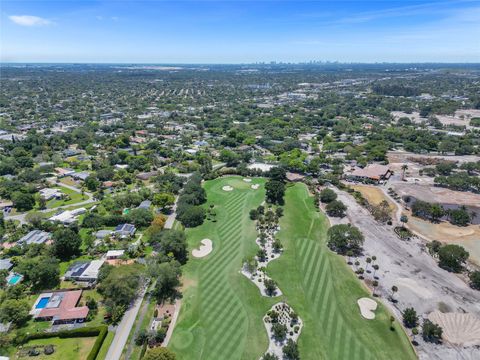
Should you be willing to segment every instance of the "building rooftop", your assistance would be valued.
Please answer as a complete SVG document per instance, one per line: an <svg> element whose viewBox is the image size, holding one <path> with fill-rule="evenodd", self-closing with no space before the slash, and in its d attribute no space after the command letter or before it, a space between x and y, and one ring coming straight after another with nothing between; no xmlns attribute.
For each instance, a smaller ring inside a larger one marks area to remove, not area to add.
<svg viewBox="0 0 480 360"><path fill-rule="evenodd" d="M372 165L368 165L364 168L355 168L350 175L358 177L371 178L369 179L379 180L384 176L390 171L389 167L385 165L375 164L370 164Z"/></svg>
<svg viewBox="0 0 480 360"><path fill-rule="evenodd" d="M9 259L0 259L0 270L10 270L13 266L13 265Z"/></svg>
<svg viewBox="0 0 480 360"><path fill-rule="evenodd" d="M87 306L76 307L82 294L82 290L75 290L73 291L69 291L49 293L42 293L37 300L32 311L34 318L51 318L55 321L63 321L77 319L83 319L87 317L89 310ZM39 309L38 306L39 301L44 298L48 298L48 301L44 307Z"/></svg>
<svg viewBox="0 0 480 360"><path fill-rule="evenodd" d="M27 245L32 244L42 244L46 242L50 239L50 233L44 231L38 230L32 230L26 235L21 238L21 239L17 242L22 244L23 243Z"/></svg>

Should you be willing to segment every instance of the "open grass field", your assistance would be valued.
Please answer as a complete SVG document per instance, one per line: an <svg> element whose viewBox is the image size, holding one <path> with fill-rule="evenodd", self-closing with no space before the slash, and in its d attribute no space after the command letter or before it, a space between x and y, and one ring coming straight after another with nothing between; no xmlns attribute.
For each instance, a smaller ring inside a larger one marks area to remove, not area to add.
<svg viewBox="0 0 480 360"><path fill-rule="evenodd" d="M41 360L47 359L52 360L77 360L86 359L96 340L96 337L81 337L77 338L58 338L38 339L29 341L25 346L47 345L52 344L55 348L55 352L50 355L45 355L42 353L34 358ZM25 357L19 357L19 359L28 359L32 358L27 356Z"/></svg>
<svg viewBox="0 0 480 360"><path fill-rule="evenodd" d="M257 287L239 273L243 258L255 254L259 248L255 243L256 233L253 222L248 217L249 210L258 206L264 199L264 189L252 190L249 185L236 176L205 182L209 204L214 204L217 214L217 222L207 221L200 227L187 230L190 249L197 247L202 239L207 238L213 240L213 252L204 259L191 259L184 268L184 297L179 318L169 346L182 359L258 359L268 347L268 341L262 318L272 305L281 300L286 300L299 314L305 325L299 340L301 359L411 359L415 358L407 338L396 323L396 331L390 331L389 315L381 305L377 310L375 320L368 321L361 318L356 300L369 295L345 264L343 259L330 252L325 245L327 225L326 217L315 211L312 199L303 184L297 184L287 190L284 216L280 222L281 230L279 234L285 248L283 255L268 265L268 275L277 281L284 295L276 298L267 298L260 296ZM226 192L221 189L226 185L234 186L234 191ZM264 183L263 179L254 179L253 183Z"/></svg>

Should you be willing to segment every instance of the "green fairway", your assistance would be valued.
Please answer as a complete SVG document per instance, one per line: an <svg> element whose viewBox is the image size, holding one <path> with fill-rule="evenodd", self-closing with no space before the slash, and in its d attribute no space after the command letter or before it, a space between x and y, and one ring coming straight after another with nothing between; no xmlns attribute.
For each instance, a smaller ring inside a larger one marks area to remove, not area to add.
<svg viewBox="0 0 480 360"><path fill-rule="evenodd" d="M247 183L237 177L229 177L206 182L205 186L208 196L208 204L214 204L217 215L217 222L206 220L202 226L187 231L190 250L197 247L202 239L207 238L213 240L213 252L204 259L191 258L184 269L186 290L182 302L181 312L169 347L177 353L181 359L208 359L215 360L256 359L265 351L268 341L262 318L275 301L271 299L261 297L256 287L240 273L243 257L257 253L258 247L255 243L256 233L254 222L249 219L248 214L249 210L258 206L264 201L264 189L252 190L249 186L254 183L263 184L264 180L254 178L252 183ZM234 191L228 192L221 190L226 184L234 187Z"/></svg>
<svg viewBox="0 0 480 360"><path fill-rule="evenodd" d="M239 273L243 258L257 253L258 247L255 243L256 233L253 221L249 219L248 212L264 201L264 187L253 191L240 177L229 177L206 182L205 186L208 196L208 205L214 204L217 215L217 223L207 219L201 227L186 230L190 249L197 247L202 239L207 238L213 240L213 253L202 259L191 258L184 268L184 295L180 315L169 346L183 360L204 359L218 360L257 359L267 350L268 341L262 318L272 305L282 300L287 301L303 320L305 325L299 340L301 359L411 359L415 357L407 338L397 324L394 332L390 331L389 315L381 305L377 308L375 321L364 320L360 315L356 299L369 295L345 264L343 259L330 252L325 245L327 222L323 215L315 211L312 198L308 196L305 185L301 183L287 189L285 215L280 221L281 230L278 235L286 249L281 257L268 265L268 275L277 282L284 295L276 298L267 298L260 295L256 286ZM234 186L234 191L228 192L221 190L224 185ZM263 179L253 179L253 183L265 184Z"/></svg>
<svg viewBox="0 0 480 360"><path fill-rule="evenodd" d="M297 184L287 189L286 196L285 215L280 221L281 230L278 235L285 247L283 255L269 265L269 275L277 281L284 294L285 298L303 320L305 325L299 340L299 346L302 359L360 359L414 359L415 355L405 334L399 325L395 323L395 331L390 330L390 315L380 303L376 311L376 319L367 321L361 317L357 303L357 298L370 296L345 263L344 259L331 252L326 246L326 231L328 227L328 221L322 213L317 212L304 184Z"/></svg>

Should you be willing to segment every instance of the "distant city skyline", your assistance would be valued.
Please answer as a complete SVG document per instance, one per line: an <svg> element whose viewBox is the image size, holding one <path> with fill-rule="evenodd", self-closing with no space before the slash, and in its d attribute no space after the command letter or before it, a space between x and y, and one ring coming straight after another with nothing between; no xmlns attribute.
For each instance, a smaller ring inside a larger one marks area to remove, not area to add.
<svg viewBox="0 0 480 360"><path fill-rule="evenodd" d="M480 2L476 1L281 1L137 1L3 1L0 17L0 61L5 62L133 63L212 64L276 62L295 63L314 61L353 63L397 62L402 63L428 62L443 63L480 62Z"/></svg>

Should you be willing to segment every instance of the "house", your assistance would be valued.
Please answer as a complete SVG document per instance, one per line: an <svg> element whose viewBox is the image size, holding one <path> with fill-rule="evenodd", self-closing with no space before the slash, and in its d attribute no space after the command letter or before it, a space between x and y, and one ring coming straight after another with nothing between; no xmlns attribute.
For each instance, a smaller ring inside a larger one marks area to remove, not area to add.
<svg viewBox="0 0 480 360"><path fill-rule="evenodd" d="M136 229L134 225L130 224L121 224L116 227L114 232L116 236L120 237L121 238L125 238L134 236Z"/></svg>
<svg viewBox="0 0 480 360"><path fill-rule="evenodd" d="M5 270L9 271L13 266L13 263L8 259L0 259L0 270Z"/></svg>
<svg viewBox="0 0 480 360"><path fill-rule="evenodd" d="M128 164L116 164L115 163L114 168L118 170L126 169L128 168Z"/></svg>
<svg viewBox="0 0 480 360"><path fill-rule="evenodd" d="M100 230L95 233L96 240L97 239L101 240L109 236L114 232L110 230Z"/></svg>
<svg viewBox="0 0 480 360"><path fill-rule="evenodd" d="M117 259L123 256L125 252L125 250L109 250L106 254L106 259L108 260L112 260Z"/></svg>
<svg viewBox="0 0 480 360"><path fill-rule="evenodd" d="M149 209L152 203L150 200L145 200L141 202L137 207L139 209Z"/></svg>
<svg viewBox="0 0 480 360"><path fill-rule="evenodd" d="M9 209L13 207L13 202L9 200L0 200L0 210L4 211L5 210Z"/></svg>
<svg viewBox="0 0 480 360"><path fill-rule="evenodd" d="M157 176L159 173L159 171L153 171L149 172L146 172L138 173L136 176L137 179L144 180L144 181L148 180L152 177Z"/></svg>
<svg viewBox="0 0 480 360"><path fill-rule="evenodd" d="M89 312L89 308L86 306L77 306L82 294L82 290L73 290L71 291L63 291L43 293L39 295L39 296L35 302L30 313L35 320L42 321L50 321L54 324L81 323L85 321Z"/></svg>
<svg viewBox="0 0 480 360"><path fill-rule="evenodd" d="M73 179L78 180L85 181L87 177L88 178L90 174L87 172L74 172L74 173L70 175Z"/></svg>
<svg viewBox="0 0 480 360"><path fill-rule="evenodd" d="M347 179L357 181L364 181L378 183L383 180L388 180L392 173L388 166L384 165L376 164L370 164L363 168L356 167L351 173L346 174Z"/></svg>
<svg viewBox="0 0 480 360"><path fill-rule="evenodd" d="M58 167L54 169L57 174L58 177L64 177L69 176L76 172L72 169L66 168L60 168Z"/></svg>
<svg viewBox="0 0 480 360"><path fill-rule="evenodd" d="M64 195L59 189L55 188L44 188L39 191L41 198L48 201L49 200L54 198L57 199L61 199Z"/></svg>
<svg viewBox="0 0 480 360"><path fill-rule="evenodd" d="M39 230L32 230L27 234L20 239L19 239L17 243L20 244L28 245L33 244L43 244L47 242L50 238L51 234L47 232Z"/></svg>
<svg viewBox="0 0 480 360"><path fill-rule="evenodd" d="M65 225L68 225L73 223L78 220L77 219L78 215L82 214L86 212L86 208L77 208L79 209L70 210L66 210L49 218L48 220L53 222L57 221Z"/></svg>
<svg viewBox="0 0 480 360"><path fill-rule="evenodd" d="M80 282L90 282L88 283L94 282L97 280L100 269L104 263L104 260L91 260L93 261L81 262L77 262L70 266L66 272L64 276L65 280L68 280Z"/></svg>
<svg viewBox="0 0 480 360"><path fill-rule="evenodd" d="M305 176L298 173L287 172L286 175L287 180L291 182L297 182L302 181L305 177Z"/></svg>

